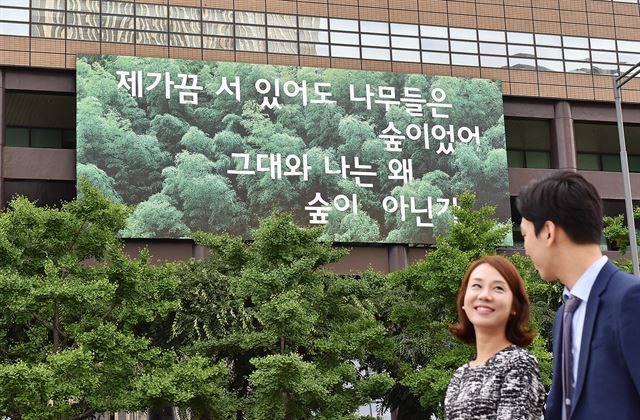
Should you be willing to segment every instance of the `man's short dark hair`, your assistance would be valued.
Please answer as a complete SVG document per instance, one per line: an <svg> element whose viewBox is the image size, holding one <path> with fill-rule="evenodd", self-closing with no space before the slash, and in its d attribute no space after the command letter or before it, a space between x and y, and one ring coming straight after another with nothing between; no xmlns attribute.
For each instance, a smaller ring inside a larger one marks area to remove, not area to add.
<svg viewBox="0 0 640 420"><path fill-rule="evenodd" d="M516 200L516 206L522 216L533 223L536 236L540 233L546 221L550 221L562 228L574 243L583 244L600 243L603 226L602 202L596 188L581 175L570 171L561 171L542 179L534 181L522 189Z"/></svg>

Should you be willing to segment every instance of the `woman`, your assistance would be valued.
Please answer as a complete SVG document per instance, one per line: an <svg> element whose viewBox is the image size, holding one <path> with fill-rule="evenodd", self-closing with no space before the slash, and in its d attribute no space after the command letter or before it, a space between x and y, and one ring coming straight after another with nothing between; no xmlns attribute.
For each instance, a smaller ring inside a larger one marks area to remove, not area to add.
<svg viewBox="0 0 640 420"><path fill-rule="evenodd" d="M449 327L450 331L461 340L476 347L476 358L457 369L448 387L445 400L446 419L495 419L499 420L538 419L542 418L545 390L540 378L538 363L534 356L522 348L530 344L535 334L528 326L530 307L523 280L514 266L505 258L498 256L487 256L471 263L459 289L457 300L459 323Z"/></svg>

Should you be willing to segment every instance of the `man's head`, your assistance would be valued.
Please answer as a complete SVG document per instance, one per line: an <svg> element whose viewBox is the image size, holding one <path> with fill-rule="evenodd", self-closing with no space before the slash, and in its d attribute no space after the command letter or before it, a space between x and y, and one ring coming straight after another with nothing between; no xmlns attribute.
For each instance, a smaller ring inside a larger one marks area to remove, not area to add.
<svg viewBox="0 0 640 420"><path fill-rule="evenodd" d="M562 171L545 178L535 181L523 188L516 201L516 205L522 217L521 229L524 239L525 251L532 259L544 279L551 279L558 274L553 268L555 251L552 246L560 244L559 239L565 240L567 244L582 245L599 244L602 232L602 202L595 187L579 174L568 171Z"/></svg>

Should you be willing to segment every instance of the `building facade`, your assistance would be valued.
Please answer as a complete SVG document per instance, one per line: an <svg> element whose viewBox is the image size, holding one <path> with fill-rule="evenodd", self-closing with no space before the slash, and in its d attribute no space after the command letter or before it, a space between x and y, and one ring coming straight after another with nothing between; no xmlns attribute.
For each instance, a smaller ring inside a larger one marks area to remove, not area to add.
<svg viewBox="0 0 640 420"><path fill-rule="evenodd" d="M76 53L125 55L355 69L497 79L502 80L509 169L510 193L513 199L527 182L556 169L578 170L599 188L608 214L620 214L624 208L612 79L640 61L640 5L638 0L485 0L467 1L419 0L173 0L111 1L85 0L0 0L0 199L5 206L14 194L21 194L51 206L75 196L75 57ZM382 272L394 271L423 256L425 249L405 246L357 246L335 270L356 272L370 265ZM640 78L624 85L622 99L633 197L640 200ZM155 241L127 241L132 251L148 245L157 258L201 257L204 251L188 241ZM514 213L516 241L518 218Z"/></svg>

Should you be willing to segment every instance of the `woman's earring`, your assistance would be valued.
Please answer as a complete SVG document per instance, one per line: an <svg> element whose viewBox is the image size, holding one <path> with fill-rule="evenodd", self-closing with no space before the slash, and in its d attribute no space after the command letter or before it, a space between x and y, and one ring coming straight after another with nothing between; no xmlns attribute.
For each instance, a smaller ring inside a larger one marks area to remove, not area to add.
<svg viewBox="0 0 640 420"><path fill-rule="evenodd" d="M515 316L516 314L516 313L514 310L511 314Z"/></svg>
<svg viewBox="0 0 640 420"><path fill-rule="evenodd" d="M465 310L465 306L462 306L461 309L464 310Z"/></svg>

